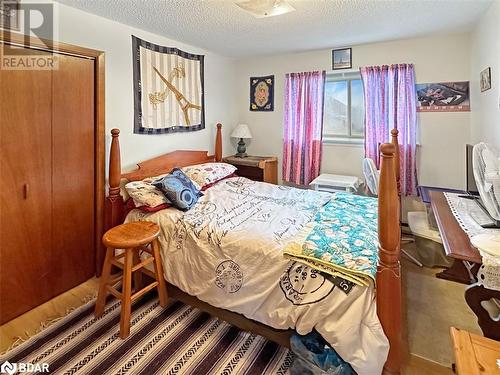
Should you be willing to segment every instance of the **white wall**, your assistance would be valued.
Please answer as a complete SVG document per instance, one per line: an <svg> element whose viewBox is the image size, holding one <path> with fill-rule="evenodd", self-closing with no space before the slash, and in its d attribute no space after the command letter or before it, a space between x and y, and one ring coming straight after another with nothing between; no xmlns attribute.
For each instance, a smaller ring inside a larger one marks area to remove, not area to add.
<svg viewBox="0 0 500 375"><path fill-rule="evenodd" d="M239 120L248 123L254 136L248 149L248 153L277 155L281 159L282 154L284 77L286 73L293 72L331 69L331 49L302 53L246 59L237 62L237 85ZM470 80L470 43L468 34L454 35L411 39L352 46L353 69L357 70L361 66L401 63L415 63L416 83ZM418 116L420 132L420 142L418 164L419 184L456 188L465 188L465 144L469 142L470 130L470 113L423 113ZM362 175L361 162L364 152L362 146L329 145L325 143L323 151L322 172ZM249 112L249 76L275 74L275 111L271 112Z"/></svg>
<svg viewBox="0 0 500 375"><path fill-rule="evenodd" d="M480 20L471 37L471 102L472 106L471 119L471 138L474 143L484 141L492 143L500 150L500 1L494 1L490 7ZM488 67L491 67L491 84L492 88L484 92L480 92L479 81L480 72Z"/></svg>
<svg viewBox="0 0 500 375"><path fill-rule="evenodd" d="M232 102L233 98L235 65L233 60L215 54L189 45L147 32L60 4L56 3L58 15L58 31L56 37L59 41L104 51L106 72L106 150L108 150L110 140L109 131L117 126L121 131L122 169L133 169L136 163L167 152L179 149L206 150L214 152L215 134L215 124L220 121L223 125L224 155L233 152L229 146L229 133L237 118L236 111ZM206 124L205 129L196 132L154 135L145 135L133 134L134 103L133 99L132 54L131 34L151 42L162 45L179 48L188 52L205 55L205 108Z"/></svg>
<svg viewBox="0 0 500 375"><path fill-rule="evenodd" d="M245 59L237 61L176 41L56 3L59 23L57 37L60 41L106 51L106 132L115 126L121 129L122 164L124 169L132 169L136 162L176 149L206 149L213 152L215 122L224 123L224 154L234 153L236 142L228 137L237 122L248 122L255 137L248 145L249 154L276 155L281 159L282 151L284 75L289 72L331 69L331 49L301 53ZM498 66L498 22L499 2L495 2L478 27L471 43L469 34L429 37L353 46L353 71L362 66L408 62L415 64L417 83L430 82L468 80L472 77L472 115L468 113L419 113L420 142L418 164L420 184L460 188L464 188L464 143L495 135L497 145L500 141L498 122L498 85L500 70ZM133 96L131 34L158 44L177 47L190 52L205 54L205 93L206 129L198 132L157 135L133 135ZM361 175L362 146L324 144L322 172ZM275 97L275 111L271 113L249 112L249 76L274 74L276 78ZM494 79L493 89L478 96L478 71L491 65ZM471 45L476 52L471 64ZM107 148L111 137L107 136ZM471 116L474 126L470 128Z"/></svg>

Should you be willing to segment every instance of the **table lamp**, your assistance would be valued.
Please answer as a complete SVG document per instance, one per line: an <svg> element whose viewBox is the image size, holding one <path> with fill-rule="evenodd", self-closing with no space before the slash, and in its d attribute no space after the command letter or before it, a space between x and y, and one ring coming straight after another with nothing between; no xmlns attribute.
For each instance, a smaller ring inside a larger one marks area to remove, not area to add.
<svg viewBox="0 0 500 375"><path fill-rule="evenodd" d="M247 157L246 151L246 147L245 143L243 139L251 139L252 135L248 126L249 125L243 124L238 124L236 128L233 131L231 135L232 138L240 138L240 139L239 143L238 141L237 154L234 156L244 158L242 157Z"/></svg>

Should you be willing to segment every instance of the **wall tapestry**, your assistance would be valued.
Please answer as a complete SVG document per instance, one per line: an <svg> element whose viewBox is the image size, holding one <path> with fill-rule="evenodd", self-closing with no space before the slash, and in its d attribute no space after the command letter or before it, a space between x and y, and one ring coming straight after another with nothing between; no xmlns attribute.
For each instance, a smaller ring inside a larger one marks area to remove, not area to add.
<svg viewBox="0 0 500 375"><path fill-rule="evenodd" d="M132 36L133 56L134 102L134 133L145 134L152 134L194 131L204 129L205 125L204 102L204 56L185 52L175 48L160 46Z"/></svg>
<svg viewBox="0 0 500 375"><path fill-rule="evenodd" d="M470 111L469 82L426 83L416 85L417 101L417 112L447 112Z"/></svg>
<svg viewBox="0 0 500 375"><path fill-rule="evenodd" d="M250 77L250 111L274 111L274 74L269 76L261 77Z"/></svg>

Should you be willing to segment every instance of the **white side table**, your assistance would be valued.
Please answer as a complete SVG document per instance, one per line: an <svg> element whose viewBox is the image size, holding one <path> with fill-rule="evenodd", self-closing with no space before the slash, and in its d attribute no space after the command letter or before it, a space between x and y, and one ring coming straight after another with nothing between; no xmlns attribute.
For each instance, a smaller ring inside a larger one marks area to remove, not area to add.
<svg viewBox="0 0 500 375"><path fill-rule="evenodd" d="M310 185L314 190L330 192L343 191L351 193L357 192L358 188L362 181L358 177L354 176L350 176L330 174L321 174L311 182Z"/></svg>

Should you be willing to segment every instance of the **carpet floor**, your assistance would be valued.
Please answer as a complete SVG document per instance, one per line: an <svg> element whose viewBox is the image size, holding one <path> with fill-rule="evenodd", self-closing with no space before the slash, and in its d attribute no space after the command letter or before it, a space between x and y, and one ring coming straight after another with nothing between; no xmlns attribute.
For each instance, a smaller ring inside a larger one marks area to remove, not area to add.
<svg viewBox="0 0 500 375"><path fill-rule="evenodd" d="M119 336L120 302L113 300L107 304L104 315L96 320L93 314L94 302L88 303L0 358L0 364L7 360L11 363L49 363L50 374L139 374L143 375L168 374L285 374L293 361L293 354L286 349L259 336L242 331L199 310L171 299L167 307L161 309L157 299L150 296L137 301L133 306L130 337L122 341Z"/></svg>
<svg viewBox="0 0 500 375"><path fill-rule="evenodd" d="M449 368L455 362L449 329L451 325L482 336L482 332L477 323L477 318L467 305L464 298L465 285L447 280L439 279L435 275L442 270L438 268L432 269L424 267L420 268L405 257L401 259L403 275L402 280L403 292L406 297L406 305L407 311L406 320L409 349L411 353ZM414 244L404 245L405 249L412 253Z"/></svg>

